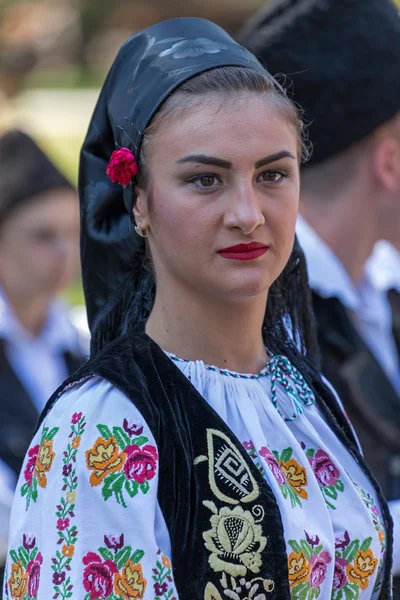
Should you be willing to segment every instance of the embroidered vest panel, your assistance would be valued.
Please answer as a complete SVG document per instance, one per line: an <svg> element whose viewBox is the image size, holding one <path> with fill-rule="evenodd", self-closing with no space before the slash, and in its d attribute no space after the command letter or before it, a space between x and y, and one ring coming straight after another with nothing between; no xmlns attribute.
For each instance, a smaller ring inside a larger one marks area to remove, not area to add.
<svg viewBox="0 0 400 600"><path fill-rule="evenodd" d="M137 407L151 429L159 450L160 462L158 500L170 534L175 584L181 600L224 600L228 598L247 597L250 592L259 600L290 600L286 547L280 511L273 492L230 429L160 348L143 333L120 338L108 346L67 382L68 386L78 379L92 375L99 375L121 390ZM337 421L326 406L326 416L345 441L346 423ZM382 600L391 600L389 575L387 571ZM65 386L48 402L47 411L64 390ZM388 524L389 555L391 552L391 532Z"/></svg>

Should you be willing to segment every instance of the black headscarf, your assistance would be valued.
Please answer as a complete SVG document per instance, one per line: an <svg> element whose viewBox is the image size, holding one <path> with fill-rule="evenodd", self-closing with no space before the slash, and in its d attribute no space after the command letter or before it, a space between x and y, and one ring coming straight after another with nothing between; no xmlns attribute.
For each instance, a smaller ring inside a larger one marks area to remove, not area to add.
<svg viewBox="0 0 400 600"><path fill-rule="evenodd" d="M81 207L81 253L83 280L90 329L92 334L92 354L114 337L118 329L116 322L120 318L121 300L127 293L135 256L144 242L133 230L131 220L133 197L132 184L125 187L112 183L106 174L106 169L113 151L121 147L130 149L138 162L143 132L166 99L185 81L210 69L226 66L242 66L262 72L273 80L254 56L214 23L198 18L179 18L162 22L134 35L122 46L102 88L81 154L79 186Z"/></svg>

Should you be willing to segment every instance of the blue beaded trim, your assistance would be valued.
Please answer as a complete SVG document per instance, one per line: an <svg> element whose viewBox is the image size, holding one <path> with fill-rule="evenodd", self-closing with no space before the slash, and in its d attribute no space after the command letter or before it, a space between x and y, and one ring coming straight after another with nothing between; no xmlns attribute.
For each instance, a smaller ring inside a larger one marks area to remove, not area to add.
<svg viewBox="0 0 400 600"><path fill-rule="evenodd" d="M271 380L271 402L279 414L285 422L293 422L297 416L304 413L305 408L315 404L315 398L314 394L299 371L295 368L287 358L281 355L271 357L266 367L258 374L242 374L208 365L204 365L206 369L216 372L222 375L237 378L250 380L259 379L262 377L269 376ZM291 401L293 406L293 414L289 417L285 416L280 409L277 400L277 393L276 386L277 382L283 387ZM180 358L173 354L167 353L170 358L177 362L192 362L185 359Z"/></svg>

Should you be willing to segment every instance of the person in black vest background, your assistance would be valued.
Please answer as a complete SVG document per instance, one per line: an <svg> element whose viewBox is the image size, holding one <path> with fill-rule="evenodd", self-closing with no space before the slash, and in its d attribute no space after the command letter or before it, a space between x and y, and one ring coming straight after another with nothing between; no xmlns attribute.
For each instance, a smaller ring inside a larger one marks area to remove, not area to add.
<svg viewBox="0 0 400 600"><path fill-rule="evenodd" d="M290 3L279 0L267 4L247 23L238 38L261 59L265 59L272 73L285 73L292 82L292 98L302 106L314 149L310 162L302 169L301 212L297 228L300 243L306 256L317 321L324 373L338 391L359 438L366 458L390 503L395 523L395 557L394 572L400 573L400 406L399 329L395 326L400 316L400 305L393 296L389 299L385 289L379 289L366 264L377 240L398 238L400 222L400 21L396 7L388 0L318 0L306 3L295 0Z"/></svg>
<svg viewBox="0 0 400 600"><path fill-rule="evenodd" d="M55 299L56 295L76 274L79 249L79 212L76 192L73 187L30 137L21 131L9 131L0 138L0 472L1 538L3 546L8 530L7 507L38 418L49 397L63 380L83 363L85 352L85 340L72 323L68 308L60 301Z"/></svg>

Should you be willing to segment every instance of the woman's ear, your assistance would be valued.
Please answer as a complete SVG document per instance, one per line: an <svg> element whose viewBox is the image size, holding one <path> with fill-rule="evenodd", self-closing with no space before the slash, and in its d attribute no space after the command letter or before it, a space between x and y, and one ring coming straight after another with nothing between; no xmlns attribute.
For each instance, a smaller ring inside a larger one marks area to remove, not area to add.
<svg viewBox="0 0 400 600"><path fill-rule="evenodd" d="M135 223L145 230L150 226L148 214L148 204L147 195L146 191L142 188L135 188L135 195L133 207L133 216Z"/></svg>

